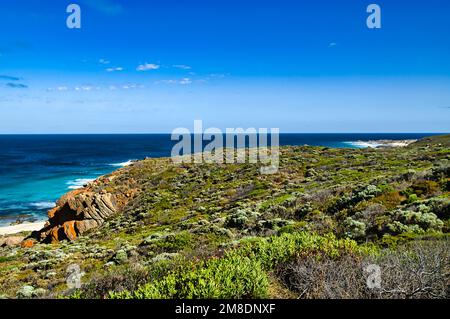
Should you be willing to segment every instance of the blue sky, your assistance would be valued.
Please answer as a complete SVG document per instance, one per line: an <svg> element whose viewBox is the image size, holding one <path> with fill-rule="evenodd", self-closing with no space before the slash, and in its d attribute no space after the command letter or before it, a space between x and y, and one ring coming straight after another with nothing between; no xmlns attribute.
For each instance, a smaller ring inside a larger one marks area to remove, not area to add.
<svg viewBox="0 0 450 319"><path fill-rule="evenodd" d="M394 1L326 0L309 1L165 0L138 1L134 0L36 0L4 1L0 5L0 133L126 133L169 132L180 126L192 128L194 120L201 119L207 127L278 127L283 132L450 132L450 2L446 0L398 0ZM82 12L82 29L72 31L66 27L66 6L71 3L80 4ZM371 3L380 4L382 11L382 28L374 31L366 27L366 7Z"/></svg>

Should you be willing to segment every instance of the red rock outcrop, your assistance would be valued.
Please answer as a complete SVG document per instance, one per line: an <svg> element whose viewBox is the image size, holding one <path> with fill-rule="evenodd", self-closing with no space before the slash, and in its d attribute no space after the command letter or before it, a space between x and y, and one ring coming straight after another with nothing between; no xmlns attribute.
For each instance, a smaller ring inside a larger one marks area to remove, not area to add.
<svg viewBox="0 0 450 319"><path fill-rule="evenodd" d="M74 190L64 195L57 201L56 206L48 212L48 220L45 226L42 230L33 233L29 239L45 243L52 243L67 240L73 241L79 236L92 229L99 227L108 219L122 210L141 190L141 186L134 178L130 178L127 173L132 166L120 169L108 175L102 176L91 182L80 189ZM115 183L115 179L121 179L121 183ZM28 244L32 245L35 243L29 240Z"/></svg>
<svg viewBox="0 0 450 319"><path fill-rule="evenodd" d="M21 247L24 248L32 248L34 245L36 241L33 239L28 239L24 240L21 244Z"/></svg>
<svg viewBox="0 0 450 319"><path fill-rule="evenodd" d="M48 243L57 242L61 240L74 240L80 235L91 229L102 225L106 219L117 213L120 208L114 195L107 193L98 193L94 192L89 189L82 189L70 192L59 199L56 207L48 212L49 219L45 227L34 236L40 241Z"/></svg>

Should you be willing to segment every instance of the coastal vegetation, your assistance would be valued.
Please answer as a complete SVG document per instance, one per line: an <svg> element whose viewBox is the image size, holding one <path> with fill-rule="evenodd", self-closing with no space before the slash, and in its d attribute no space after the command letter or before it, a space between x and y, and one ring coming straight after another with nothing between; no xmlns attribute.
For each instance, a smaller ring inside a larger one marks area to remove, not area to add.
<svg viewBox="0 0 450 319"><path fill-rule="evenodd" d="M279 173L268 175L260 174L260 164L175 164L168 158L141 160L99 179L82 189L65 196L50 214L50 223L44 231L23 235L28 238L20 244L4 245L0 250L0 296L7 298L344 298L448 298L450 254L450 135L423 139L406 147L370 149L345 149L321 147L280 147ZM72 265L80 266L80 286L67 286L67 270ZM371 274L367 265L376 265L380 268L381 282L373 287L367 284Z"/></svg>

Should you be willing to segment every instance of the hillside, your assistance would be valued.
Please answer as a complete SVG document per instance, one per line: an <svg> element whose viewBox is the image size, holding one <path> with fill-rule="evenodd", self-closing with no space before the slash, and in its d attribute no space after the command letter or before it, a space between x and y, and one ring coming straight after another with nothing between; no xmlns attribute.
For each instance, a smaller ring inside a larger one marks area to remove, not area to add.
<svg viewBox="0 0 450 319"><path fill-rule="evenodd" d="M169 158L143 160L98 179L84 188L67 194L60 199L56 208L49 212L49 222L43 230L27 236L20 246L13 244L0 248L0 295L7 298L59 298L299 298L448 298L450 207L450 136L430 137L403 148L359 149L338 149L319 147L282 147L279 173L271 175L261 175L257 164L173 164ZM365 284L367 274L364 270L368 264L380 265L382 273L381 287L370 289ZM67 271L76 264L83 272L79 289L67 287Z"/></svg>

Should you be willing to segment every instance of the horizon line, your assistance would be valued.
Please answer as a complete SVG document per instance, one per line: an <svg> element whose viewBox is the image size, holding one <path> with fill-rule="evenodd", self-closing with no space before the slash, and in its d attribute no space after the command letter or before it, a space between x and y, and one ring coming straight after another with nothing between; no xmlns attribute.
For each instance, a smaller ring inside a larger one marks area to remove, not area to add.
<svg viewBox="0 0 450 319"><path fill-rule="evenodd" d="M145 133L0 133L0 136L11 136L16 135L27 136L36 135L34 136L45 135L172 135L171 132L147 132ZM445 135L450 134L450 132L280 132L279 135L298 134L331 134L392 134L422 134L441 135ZM203 134L205 133L190 133L192 135ZM245 133L239 133L235 135L247 134ZM222 134L226 134L224 131Z"/></svg>

